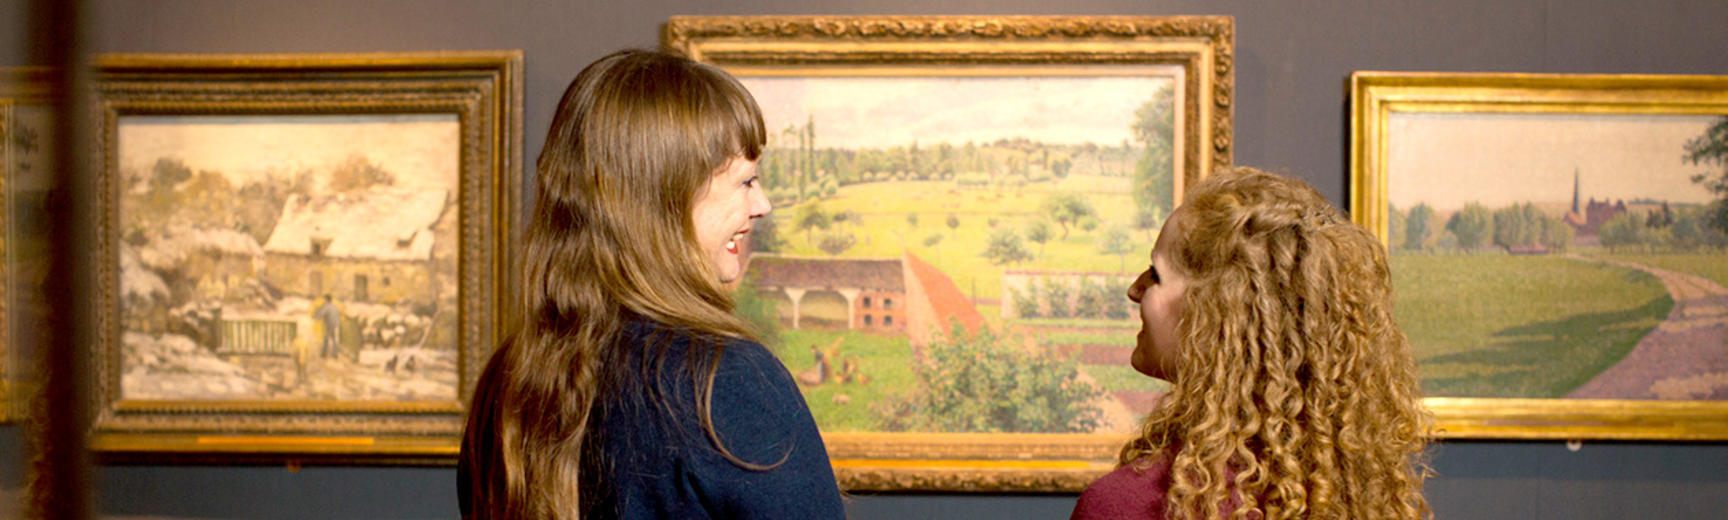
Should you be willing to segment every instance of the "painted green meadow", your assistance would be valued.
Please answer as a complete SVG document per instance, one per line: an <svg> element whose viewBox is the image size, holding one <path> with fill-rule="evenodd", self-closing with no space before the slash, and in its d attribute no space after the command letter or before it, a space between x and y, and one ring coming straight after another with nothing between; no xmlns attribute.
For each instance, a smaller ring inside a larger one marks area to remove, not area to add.
<svg viewBox="0 0 1728 520"><path fill-rule="evenodd" d="M1719 285L1728 286L1728 254L1719 253L1697 253L1637 254L1607 254L1599 252L1595 255L1603 258L1635 263L1653 267L1695 275L1708 279Z"/></svg>
<svg viewBox="0 0 1728 520"><path fill-rule="evenodd" d="M1555 256L1514 256L1502 254L1403 254L1391 257L1397 318L1416 352L1424 393L1431 396L1560 398L1623 358L1635 344L1665 317L1674 304L1655 277L1637 270Z"/></svg>
<svg viewBox="0 0 1728 520"><path fill-rule="evenodd" d="M819 427L824 431L881 431L880 418L868 411L869 406L909 386L912 380L910 347L906 336L874 334L858 331L786 330L780 332L780 341L770 347L794 375L809 371L816 365L811 346L827 349L838 341L837 358L856 356L859 372L869 377L869 382L830 383L804 388L803 392Z"/></svg>
<svg viewBox="0 0 1728 520"><path fill-rule="evenodd" d="M1001 294L1001 271L1008 269L1083 271L1131 274L1138 272L1157 235L1155 230L1133 229L1134 206L1128 193L1129 178L1077 175L1065 179L1016 187L964 186L952 181L902 181L874 182L840 187L834 196L775 209L771 216L782 244L779 252L790 255L865 258L895 258L907 250L949 275L964 294L976 300L997 300ZM1052 195L1071 194L1082 196L1096 214L1086 222L1070 223L1065 239L1060 225L1046 222L1051 236L1042 244L1024 238L1029 227L1048 217L1039 209ZM1028 259L1004 262L985 256L993 234L1015 232ZM824 214L850 214L847 219L824 230L812 227L800 230L797 217L804 206L819 207ZM833 255L822 249L822 239L836 234L854 237L852 246ZM1104 244L1113 230L1124 234L1129 252L1107 254Z"/></svg>

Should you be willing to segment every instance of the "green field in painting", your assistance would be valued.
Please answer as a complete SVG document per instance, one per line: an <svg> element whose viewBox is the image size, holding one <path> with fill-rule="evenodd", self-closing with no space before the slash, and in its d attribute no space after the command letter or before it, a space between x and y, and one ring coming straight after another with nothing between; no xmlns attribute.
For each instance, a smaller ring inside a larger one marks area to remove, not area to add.
<svg viewBox="0 0 1728 520"><path fill-rule="evenodd" d="M1695 275L1708 279L1719 285L1728 286L1728 254L1718 253L1688 253L1684 254L1623 254L1601 255L1606 258Z"/></svg>
<svg viewBox="0 0 1728 520"><path fill-rule="evenodd" d="M1419 361L1423 390L1429 396L1560 398L1623 358L1631 348L1666 316L1673 304L1656 277L1637 270L1553 256L1459 255L1400 254L1392 256L1397 319L1412 343Z"/></svg>
<svg viewBox="0 0 1728 520"><path fill-rule="evenodd" d="M1036 337L1040 344L1045 346L1066 345L1105 345L1123 347L1133 347L1136 343L1136 329L1127 329L1122 332L1038 332Z"/></svg>
<svg viewBox="0 0 1728 520"><path fill-rule="evenodd" d="M1162 392L1168 390L1170 385L1165 381L1147 376L1136 371L1133 367L1126 365L1104 365L1090 364L1081 366L1081 370L1091 376L1099 387L1109 392L1128 391Z"/></svg>
<svg viewBox="0 0 1728 520"><path fill-rule="evenodd" d="M824 233L852 234L856 244L837 257L896 258L906 249L948 274L962 293L975 299L995 300L1001 298L1000 274L1004 269L1119 272L1130 275L1142 268L1155 237L1152 232L1132 229L1131 223L1134 212L1127 178L1076 174L1062 180L1030 184L1021 187L963 186L951 181L903 181L860 183L839 188L836 194L816 202L825 213L855 212L859 221L836 223L827 230L801 230L796 227L797 204L776 207L772 214L786 255L829 256L817 247ZM1044 217L1038 208L1052 193L1078 193L1095 209L1097 224L1091 232L1071 223L1065 239L1061 226L1051 222L1052 238L1042 246L1024 238L1030 222ZM996 265L983 256L990 236L1003 228L1020 233L1024 246L1035 258L1018 264ZM1133 252L1118 256L1102 253L1099 243L1111 227L1129 229ZM943 238L931 247L924 244L927 238L938 233ZM959 226L947 227L947 216L956 216ZM908 215L916 215L916 224L909 222Z"/></svg>
<svg viewBox="0 0 1728 520"><path fill-rule="evenodd" d="M877 416L869 407L889 395L902 392L912 386L911 353L907 337L873 334L856 331L780 330L778 343L770 347L794 375L810 370L815 364L811 346L817 346L825 350L839 340L838 353L831 360L831 366L838 370L841 358L857 356L860 373L870 378L869 383L830 383L801 389L820 428L830 432L853 431L880 431ZM846 399L835 399L843 394Z"/></svg>

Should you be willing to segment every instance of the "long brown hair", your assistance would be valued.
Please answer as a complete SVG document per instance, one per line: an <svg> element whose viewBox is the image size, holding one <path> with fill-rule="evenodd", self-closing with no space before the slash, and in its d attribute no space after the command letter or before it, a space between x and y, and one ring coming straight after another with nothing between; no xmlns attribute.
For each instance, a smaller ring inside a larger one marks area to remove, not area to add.
<svg viewBox="0 0 1728 520"><path fill-rule="evenodd" d="M1296 518L1415 518L1432 515L1420 491L1428 470L1422 454L1430 418L1423 408L1408 342L1393 321L1390 273L1384 248L1367 231L1349 222L1316 191L1299 181L1246 167L1218 173L1198 184L1174 217L1183 234L1173 259L1190 279L1177 329L1180 355L1172 388L1149 415L1140 434L1120 451L1120 464L1142 464L1157 457L1170 457L1169 515L1174 518L1219 518L1227 504L1236 503L1231 518Z"/></svg>
<svg viewBox="0 0 1728 520"><path fill-rule="evenodd" d="M733 302L698 246L692 220L693 204L715 173L736 157L757 160L767 139L759 108L740 83L716 68L673 55L629 49L606 56L580 71L561 99L537 165L535 205L523 239L521 325L497 348L478 381L459 456L459 490L467 518L578 518L583 442L602 379L600 361L606 349L633 347L619 342L621 328L633 316L711 337L751 338L749 326L731 314ZM709 438L727 458L744 465L721 446L709 420L708 404L717 357L709 357L701 368L696 412Z"/></svg>

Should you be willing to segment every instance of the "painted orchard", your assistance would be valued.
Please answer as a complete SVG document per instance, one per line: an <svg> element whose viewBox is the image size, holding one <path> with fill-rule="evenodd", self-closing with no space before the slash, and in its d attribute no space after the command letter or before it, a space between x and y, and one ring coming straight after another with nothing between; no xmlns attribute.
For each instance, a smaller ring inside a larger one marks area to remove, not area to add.
<svg viewBox="0 0 1728 520"><path fill-rule="evenodd" d="M799 381L823 431L1048 432L1122 431L1146 410L1162 383L1135 373L1127 364L1139 322L1124 290L1139 271L1174 198L1173 172L1182 171L1173 154L1179 95L1172 77L892 78L797 78L743 78L763 106L772 138L759 170L776 209L753 233L749 273L741 292L741 311L768 332L768 341Z"/></svg>

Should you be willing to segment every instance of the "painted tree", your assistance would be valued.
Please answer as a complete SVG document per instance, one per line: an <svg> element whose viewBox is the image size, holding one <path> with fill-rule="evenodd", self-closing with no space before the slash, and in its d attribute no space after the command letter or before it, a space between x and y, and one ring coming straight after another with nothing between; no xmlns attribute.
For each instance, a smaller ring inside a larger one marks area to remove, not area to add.
<svg viewBox="0 0 1728 520"><path fill-rule="evenodd" d="M1136 210L1134 221L1136 226L1144 230L1154 229L1162 225L1162 220L1169 210L1169 204L1173 199L1173 165L1174 105L1172 88L1166 84L1155 91L1152 98L1136 109L1131 129L1133 140L1146 149L1136 163L1131 187Z"/></svg>
<svg viewBox="0 0 1728 520"><path fill-rule="evenodd" d="M1099 427L1103 412L1092 403L1103 393L1094 385L1081 380L1076 360L1059 358L1039 349L1022 348L1028 338L998 336L988 326L971 333L955 321L947 335L925 347L927 363L913 363L913 380L906 394L887 398L873 409L888 431L983 432L1087 432Z"/></svg>
<svg viewBox="0 0 1728 520"><path fill-rule="evenodd" d="M1047 222L1042 219L1038 219L1031 222L1028 226L1026 234L1026 238L1039 246L1038 256L1042 258L1045 244L1051 239L1051 231Z"/></svg>
<svg viewBox="0 0 1728 520"><path fill-rule="evenodd" d="M1063 231L1060 238L1064 239L1068 237L1070 224L1077 224L1082 218L1095 215L1095 212L1091 205L1078 195L1071 193L1058 193L1050 196L1041 204L1039 211L1054 220L1061 226Z"/></svg>
<svg viewBox="0 0 1728 520"><path fill-rule="evenodd" d="M1405 240L1405 236L1407 229L1407 220L1404 212L1399 209L1394 205L1389 205L1387 215L1387 248L1394 248L1401 247Z"/></svg>
<svg viewBox="0 0 1728 520"><path fill-rule="evenodd" d="M1463 209L1453 214L1448 220L1445 229L1450 232L1456 237L1459 247L1463 249L1474 249L1482 247L1487 242L1487 238L1493 235L1493 214L1483 206L1475 201L1465 205Z"/></svg>
<svg viewBox="0 0 1728 520"><path fill-rule="evenodd" d="M1064 280L1052 278L1044 281L1045 297L1045 305L1048 310L1047 315L1052 318L1068 318L1073 316L1072 309L1068 301L1071 294L1071 288Z"/></svg>
<svg viewBox="0 0 1728 520"><path fill-rule="evenodd" d="M1135 248L1128 231L1120 227L1113 226L1102 237L1098 245L1101 253L1117 256L1119 261L1118 273L1123 272L1125 268L1125 255L1134 252Z"/></svg>
<svg viewBox="0 0 1728 520"><path fill-rule="evenodd" d="M1009 287L1009 294L1017 316L1022 319L1041 318L1038 302L1040 296L1038 292L1037 284L1034 280L1028 284L1025 292Z"/></svg>
<svg viewBox="0 0 1728 520"><path fill-rule="evenodd" d="M937 247L942 241L945 236L938 232L926 236L922 242L925 247L930 248L936 252L937 256L936 260L940 263L941 257L941 251Z"/></svg>
<svg viewBox="0 0 1728 520"><path fill-rule="evenodd" d="M1574 239L1575 231L1572 226L1559 219L1544 215L1542 215L1542 230L1541 242L1550 252L1561 253L1566 251Z"/></svg>
<svg viewBox="0 0 1728 520"><path fill-rule="evenodd" d="M853 234L847 233L831 233L823 236L817 247L831 256L836 256L848 250L856 244L856 238Z"/></svg>
<svg viewBox="0 0 1728 520"><path fill-rule="evenodd" d="M756 220L749 234L751 252L771 253L780 252L784 246L783 239L779 236L777 220L771 215Z"/></svg>
<svg viewBox="0 0 1728 520"><path fill-rule="evenodd" d="M367 189L373 186L383 185L387 186L395 184L395 176L358 153L346 158L343 162L332 169L326 188L328 192L337 193L343 193Z"/></svg>
<svg viewBox="0 0 1728 520"><path fill-rule="evenodd" d="M754 277L746 277L741 280L734 292L733 314L752 326L757 335L757 339L769 344L775 344L779 338L780 326L779 313L774 301L764 297L756 286Z"/></svg>
<svg viewBox="0 0 1728 520"><path fill-rule="evenodd" d="M1706 129L1705 133L1685 143L1684 160L1691 164L1716 168L1713 172L1700 173L1693 176L1691 180L1707 189L1717 197L1707 208L1704 220L1708 226L1728 234L1728 116L1724 116Z"/></svg>
<svg viewBox="0 0 1728 520"><path fill-rule="evenodd" d="M1414 250L1421 250L1427 248L1437 226L1437 217L1432 208L1424 202L1412 208L1405 220L1404 248Z"/></svg>
<svg viewBox="0 0 1728 520"><path fill-rule="evenodd" d="M1603 223L1599 230L1599 234L1602 245L1612 251L1617 251L1645 244L1648 232L1642 215L1631 212L1616 215Z"/></svg>
<svg viewBox="0 0 1728 520"><path fill-rule="evenodd" d="M1026 250L1018 233L1008 229L1002 229L992 234L983 255L995 265L1016 264L1031 258L1030 252Z"/></svg>
<svg viewBox="0 0 1728 520"><path fill-rule="evenodd" d="M1537 245L1544 245L1547 240L1553 238L1547 229L1550 218L1545 215L1530 202L1516 204L1496 211L1493 215L1493 240L1495 245L1509 250L1518 247L1525 247Z"/></svg>
<svg viewBox="0 0 1728 520"><path fill-rule="evenodd" d="M1076 294L1075 316L1080 318L1097 319L1106 319L1109 305L1122 297L1110 294L1104 285L1095 282L1089 278L1082 278L1079 282Z"/></svg>
<svg viewBox="0 0 1728 520"><path fill-rule="evenodd" d="M812 203L799 206L795 216L796 227L806 233L806 242L814 243L810 235L813 229L827 230L831 224L831 220L828 214L817 204Z"/></svg>

